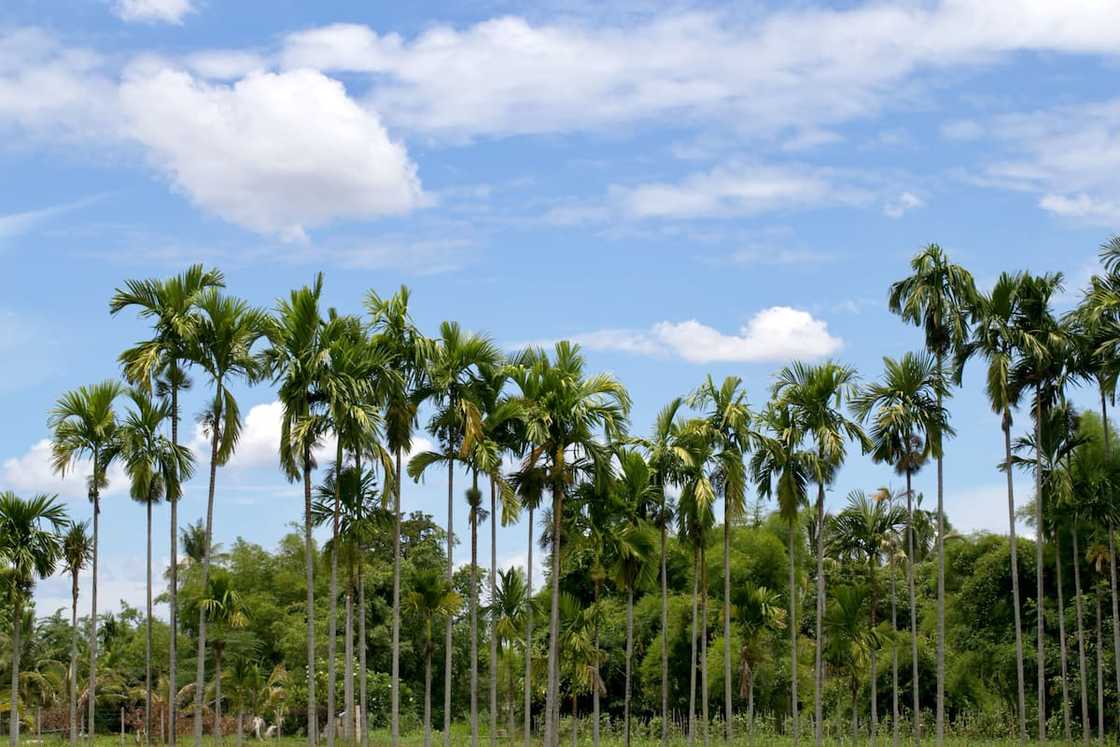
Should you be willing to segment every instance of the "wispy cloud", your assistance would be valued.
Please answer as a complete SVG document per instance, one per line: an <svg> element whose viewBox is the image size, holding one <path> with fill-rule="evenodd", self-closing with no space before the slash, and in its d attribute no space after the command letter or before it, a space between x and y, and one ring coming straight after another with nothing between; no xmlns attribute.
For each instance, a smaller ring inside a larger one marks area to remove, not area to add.
<svg viewBox="0 0 1120 747"><path fill-rule="evenodd" d="M105 195L93 195L76 200L47 207L26 211L0 215L0 240L14 237L30 232L57 217L88 206L100 200Z"/></svg>

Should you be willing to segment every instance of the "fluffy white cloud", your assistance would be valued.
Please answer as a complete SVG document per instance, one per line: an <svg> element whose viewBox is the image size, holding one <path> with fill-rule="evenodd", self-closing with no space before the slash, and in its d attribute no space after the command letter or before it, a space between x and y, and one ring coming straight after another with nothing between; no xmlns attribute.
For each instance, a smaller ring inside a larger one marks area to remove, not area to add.
<svg viewBox="0 0 1120 747"><path fill-rule="evenodd" d="M85 502L88 495L87 480L92 468L92 464L85 460L79 462L62 477L53 471L51 443L50 439L42 439L31 446L24 454L4 460L0 469L0 485L21 494L43 493L56 494L67 501ZM108 472L108 486L102 490L102 496L117 495L127 491L128 481L123 469L118 463L112 463Z"/></svg>
<svg viewBox="0 0 1120 747"><path fill-rule="evenodd" d="M610 350L642 355L675 356L692 363L729 362L782 362L794 359L814 359L827 356L842 348L843 341L829 333L826 321L815 319L809 312L784 306L776 306L759 311L735 334L728 334L695 320L678 322L662 321L645 330L621 329L602 330L572 335L569 339L591 350ZM536 341L530 345L548 345L548 341Z"/></svg>
<svg viewBox="0 0 1120 747"><path fill-rule="evenodd" d="M281 57L287 66L365 73L375 80L369 98L392 122L447 137L551 132L594 128L658 117L726 120L742 131L767 132L788 128L811 131L874 112L899 96L898 82L917 74L937 72L950 66L991 62L1017 50L1115 54L1120 45L1120 25L1115 23L1115 5L1108 0L1062 3L1039 0L946 0L925 4L871 3L843 10L803 7L738 17L696 13L657 16L630 27L591 21L535 24L514 16L492 19L465 28L433 27L410 39L359 25L337 24L290 34Z"/></svg>
<svg viewBox="0 0 1120 747"><path fill-rule="evenodd" d="M376 115L354 103L340 83L312 70L300 70L281 73L252 73L230 86L202 81L179 69L136 70L121 85L120 98L129 134L147 147L152 163L198 205L251 230L294 238L304 238L304 229L342 218L364 218L408 212L425 201L416 172L403 146L391 140Z"/></svg>
<svg viewBox="0 0 1120 747"><path fill-rule="evenodd" d="M895 199L888 201L884 206L884 214L891 218L897 219L901 217L911 210L924 206L924 200L912 192L908 191L904 191Z"/></svg>
<svg viewBox="0 0 1120 747"><path fill-rule="evenodd" d="M180 24L185 16L194 11L191 0L116 0L113 6L113 11L120 19L130 22L138 22Z"/></svg>

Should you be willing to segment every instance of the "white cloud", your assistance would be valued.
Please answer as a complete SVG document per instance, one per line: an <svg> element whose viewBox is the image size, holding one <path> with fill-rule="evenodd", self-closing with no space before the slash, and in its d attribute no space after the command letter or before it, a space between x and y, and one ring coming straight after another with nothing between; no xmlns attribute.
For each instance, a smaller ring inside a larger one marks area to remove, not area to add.
<svg viewBox="0 0 1120 747"><path fill-rule="evenodd" d="M737 129L755 133L825 130L829 124L871 114L899 99L900 82L924 73L935 74L948 67L992 62L1019 51L1115 54L1120 42L1114 3L1102 0L1058 4L1042 0L947 0L923 4L870 3L844 10L803 7L766 14L664 14L630 25L570 21L535 24L517 17L494 18L462 29L439 25L410 38L357 25L335 24L288 35L282 53L284 65L368 74L373 84L368 98L378 110L405 127L451 138L592 129L662 117L730 122Z"/></svg>
<svg viewBox="0 0 1120 747"><path fill-rule="evenodd" d="M88 496L87 480L93 465L87 460L81 460L62 477L53 471L51 443L50 439L41 439L21 455L4 460L0 468L0 485L19 494L46 493L59 495L64 500L84 504ZM108 470L108 486L102 490L102 496L118 495L127 491L128 481L123 468L115 461Z"/></svg>
<svg viewBox="0 0 1120 747"><path fill-rule="evenodd" d="M884 214L891 218L898 219L910 211L925 205L924 200L912 192L908 191L904 191L896 198L887 202L884 207Z"/></svg>
<svg viewBox="0 0 1120 747"><path fill-rule="evenodd" d="M732 264L749 265L770 265L779 266L812 265L828 263L836 259L835 255L822 252L795 249L771 248L745 248L732 253L728 259Z"/></svg>
<svg viewBox="0 0 1120 747"><path fill-rule="evenodd" d="M645 330L621 329L602 330L572 335L567 338L591 350L610 350L642 355L673 356L692 363L727 362L782 362L794 359L814 359L827 356L842 348L843 341L829 333L826 322L816 319L806 311L783 306L776 306L759 311L735 334L727 334L695 320L676 322L662 321ZM550 344L544 340L528 344L536 346Z"/></svg>
<svg viewBox="0 0 1120 747"><path fill-rule="evenodd" d="M968 119L960 119L945 123L940 128L942 136L946 139L964 141L977 139L983 135L985 131L983 126L974 120Z"/></svg>
<svg viewBox="0 0 1120 747"><path fill-rule="evenodd" d="M153 164L200 206L253 231L303 239L304 229L342 218L366 218L404 213L423 204L424 199L414 166L402 145L392 141L375 114L361 108L347 94L342 84L315 71L301 70L282 73L252 73L230 86L203 82L178 69L135 70L121 85L120 98L129 133L147 147Z"/></svg>
<svg viewBox="0 0 1120 747"><path fill-rule="evenodd" d="M91 197L33 210L0 215L0 240L23 234L59 215L84 207L95 201L97 197Z"/></svg>
<svg viewBox="0 0 1120 747"><path fill-rule="evenodd" d="M255 72L266 71L269 66L268 60L255 52L239 50L208 50L187 55L186 66L203 78L218 80L234 80Z"/></svg>
<svg viewBox="0 0 1120 747"><path fill-rule="evenodd" d="M113 6L113 12L122 20L130 22L181 24L184 17L194 11L191 0L116 0Z"/></svg>

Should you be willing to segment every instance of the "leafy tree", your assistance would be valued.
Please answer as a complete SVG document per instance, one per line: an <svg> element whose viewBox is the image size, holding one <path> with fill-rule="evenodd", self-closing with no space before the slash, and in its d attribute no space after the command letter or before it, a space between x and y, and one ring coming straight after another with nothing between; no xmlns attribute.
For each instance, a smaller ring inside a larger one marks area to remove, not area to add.
<svg viewBox="0 0 1120 747"><path fill-rule="evenodd" d="M432 660L434 648L433 623L438 618L449 619L461 606L461 596L451 588L450 582L435 569L430 569L416 574L411 580L410 589L404 598L404 609L416 616L423 629L424 683L424 747L431 747L431 706Z"/></svg>
<svg viewBox="0 0 1120 747"><path fill-rule="evenodd" d="M62 558L63 568L71 576L71 622L70 645L69 686L69 707L68 714L70 741L72 747L76 746L78 739L78 620L79 573L92 561L93 551L93 541L88 532L88 522L72 523L62 540Z"/></svg>

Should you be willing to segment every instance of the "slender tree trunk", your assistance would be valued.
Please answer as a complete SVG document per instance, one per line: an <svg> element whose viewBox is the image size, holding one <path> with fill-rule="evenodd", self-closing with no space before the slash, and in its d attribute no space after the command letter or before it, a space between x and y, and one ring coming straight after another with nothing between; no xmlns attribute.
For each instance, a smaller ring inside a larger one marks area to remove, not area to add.
<svg viewBox="0 0 1120 747"><path fill-rule="evenodd" d="M1062 698L1063 730L1065 742L1070 743L1072 739L1070 719L1071 719L1071 707L1068 689L1068 650L1066 638L1062 559L1061 555L1060 528L1055 533L1055 544L1056 578L1058 601L1058 616L1060 647Z"/></svg>
<svg viewBox="0 0 1120 747"><path fill-rule="evenodd" d="M470 709L471 747L478 747L479 735L478 690L478 623L477 618L479 589L478 576L478 512L472 509L469 519L471 535L471 550L469 607L470 647ZM473 484L472 488L477 498L481 499L477 485L477 470L472 473Z"/></svg>
<svg viewBox="0 0 1120 747"><path fill-rule="evenodd" d="M20 598L21 592L15 590L14 597L12 645L11 676L9 726L9 737L10 747L18 747L20 727L19 708L19 682L22 626L22 602Z"/></svg>
<svg viewBox="0 0 1120 747"><path fill-rule="evenodd" d="M1011 468L1012 455L1010 429L1011 421L1010 411L1005 409L1003 415L1003 427L1008 498L1009 534L1011 573L1015 627L1017 679L1018 711L1020 743L1025 745L1026 739L1025 682L1023 660L1023 650L1016 534L1013 479Z"/></svg>
<svg viewBox="0 0 1120 747"><path fill-rule="evenodd" d="M153 643L152 604L152 503L150 499L146 504L146 629L145 652L145 705L144 738L145 744L151 744L152 706L152 670L151 659Z"/></svg>
<svg viewBox="0 0 1120 747"><path fill-rule="evenodd" d="M1120 595L1118 595L1118 578L1116 556L1115 525L1110 521L1107 528L1108 534L1110 577L1110 591L1112 610L1112 622L1113 646L1117 692L1120 692ZM1110 429L1108 419L1106 397L1103 389L1099 389L1100 395L1103 438L1106 459L1110 458Z"/></svg>
<svg viewBox="0 0 1120 747"><path fill-rule="evenodd" d="M911 470L906 470L906 486L908 523L906 532L907 538L907 582L909 595L912 681L913 717L913 736L915 744L920 744L922 726L920 702L919 667L917 632L917 607L914 574L914 567L916 559L914 529L914 501Z"/></svg>
<svg viewBox="0 0 1120 747"><path fill-rule="evenodd" d="M510 744L513 744L515 729L515 711L516 689L515 674L513 656L513 646L512 641L509 641L509 665L507 668L508 680L507 703L507 738Z"/></svg>
<svg viewBox="0 0 1120 747"><path fill-rule="evenodd" d="M624 722L624 747L630 747L631 741L631 722L630 724L632 655L633 649L633 612L634 592L632 583L627 590L626 637L625 660Z"/></svg>
<svg viewBox="0 0 1120 747"><path fill-rule="evenodd" d="M944 493L943 442L942 433L936 435L939 447L936 459L937 485L937 533L936 538L938 562L937 595L936 712L936 747L942 747L944 740L945 718L945 579L944 528ZM943 356L939 351L937 355L938 378L944 381ZM943 407L943 394L938 391L938 409Z"/></svg>
<svg viewBox="0 0 1120 747"><path fill-rule="evenodd" d="M338 586L337 580L339 523L340 519L342 482L341 473L344 454L340 434L336 433L336 454L334 476L336 493L332 521L332 526L330 560L331 564L329 587L327 651L328 678L326 698L327 704L327 721L326 725L327 747L334 747L337 715L336 700L337 667L336 662L337 636L337 608Z"/></svg>
<svg viewBox="0 0 1120 747"><path fill-rule="evenodd" d="M489 640L489 683L490 687L489 722L489 737L490 747L496 747L497 739L498 695L498 647L495 626L496 614L490 613L488 622ZM496 551L496 529L497 523L496 490L493 475L489 478L490 496L490 536L491 542L489 584L489 602L493 607L496 597L497 556Z"/></svg>
<svg viewBox="0 0 1120 747"><path fill-rule="evenodd" d="M451 707L453 638L453 623L451 616L447 617L445 629L444 696L443 728L442 735L443 747L450 747ZM450 586L453 582L453 547L454 541L453 518L453 504L454 458L455 448L453 444L448 451L448 501L447 534L446 542L447 548L447 580Z"/></svg>
<svg viewBox="0 0 1120 747"><path fill-rule="evenodd" d="M824 512L825 487L823 482L818 484L818 493L816 509L817 525L816 567L817 573L816 624L815 677L814 699L815 731L815 744L819 747L823 744L823 688L824 684L823 659L824 636L823 623L826 588L824 570L824 535L825 531Z"/></svg>
<svg viewBox="0 0 1120 747"><path fill-rule="evenodd" d="M874 643L870 651L871 674L870 683L870 721L869 726L871 743L873 747L877 742L878 711L877 694L878 672L877 665L877 649ZM877 624L876 609L877 605L876 588L876 574L877 564L873 558L869 582L870 594L870 630L875 631Z"/></svg>
<svg viewBox="0 0 1120 747"><path fill-rule="evenodd" d="M178 572L178 521L177 512L179 495L167 495L170 506L170 546L169 613L169 658L168 679L169 683L167 703L168 711L168 743L170 747L175 747L177 740L177 708L178 704L177 667L177 641L178 619L177 614ZM179 411L178 396L179 392L178 377L178 361L172 358L171 365L171 421L172 443L174 447L178 447L178 431ZM176 472L177 479L177 467L172 467Z"/></svg>
<svg viewBox="0 0 1120 747"><path fill-rule="evenodd" d="M211 452L206 524L204 540L202 564L202 594L207 594L210 565L210 553L212 538L218 452L220 411L215 411L212 425L211 442ZM200 604L197 651L194 726L194 746L200 747L203 734L203 720L205 680L205 653L207 613ZM216 388L216 401L220 401L221 390L220 385Z"/></svg>
<svg viewBox="0 0 1120 747"><path fill-rule="evenodd" d="M600 678L599 657L599 605L601 589L600 584L596 581L594 592L594 605L595 615L593 625L593 643L595 658L593 666L594 674L594 681L592 685L593 716L592 733L593 747L599 747L600 733L600 703L598 682Z"/></svg>
<svg viewBox="0 0 1120 747"><path fill-rule="evenodd" d="M93 544L91 586L91 617L89 627L90 666L89 681L87 738L91 746L94 744L95 737L97 646L97 599L98 577L99 523L100 508L98 478L98 464L95 456L93 468L94 481L93 496Z"/></svg>
<svg viewBox="0 0 1120 747"><path fill-rule="evenodd" d="M215 645L215 671L214 675L215 687L214 716L212 734L220 742L223 736L221 722L221 706L222 698L221 687L222 665L222 653L224 644L220 645Z"/></svg>
<svg viewBox="0 0 1120 747"><path fill-rule="evenodd" d="M667 574L667 522L665 518L665 494L662 488L660 499L660 545L659 554L660 558L661 610L661 741L661 747L667 747L670 717L669 708L668 660L668 597Z"/></svg>
<svg viewBox="0 0 1120 747"><path fill-rule="evenodd" d="M724 679L724 740L730 742L733 738L733 717L731 644L730 557L730 513L727 499L725 494L724 505L723 559L723 657Z"/></svg>
<svg viewBox="0 0 1120 747"><path fill-rule="evenodd" d="M891 616L892 632L896 638L892 642L892 747L899 747L899 690L898 667L897 634L898 630L897 609L896 568L893 548L890 560L891 604Z"/></svg>
<svg viewBox="0 0 1120 747"><path fill-rule="evenodd" d="M362 747L368 747L369 731L368 721L367 666L366 610L364 572L360 561L357 568L358 588L358 603L359 675L358 689L359 693L358 714L358 720L360 732L360 743Z"/></svg>
<svg viewBox="0 0 1120 747"><path fill-rule="evenodd" d="M1044 609L1045 605L1044 588L1044 552L1045 536L1043 518L1042 467L1042 450L1039 446L1036 450L1035 476L1036 540L1035 544L1036 566L1036 612L1037 638L1036 642L1037 680L1038 738L1040 743L1044 744L1046 740L1046 693ZM1041 383L1035 385L1036 402L1034 423L1035 443L1041 446L1042 392Z"/></svg>
<svg viewBox="0 0 1120 747"><path fill-rule="evenodd" d="M310 449L305 447L303 455L305 561L306 585L307 664L308 681L307 690L307 733L309 745L316 745L318 736L318 725L316 695L316 671L317 667L316 654L314 593L314 543L312 534L311 463Z"/></svg>
<svg viewBox="0 0 1120 747"><path fill-rule="evenodd" d="M425 689L424 712L424 747L431 747L432 739L432 730L431 723L432 719L431 710L432 668L432 646L430 640L429 641L425 658ZM431 631L429 622L429 640L431 637Z"/></svg>
<svg viewBox="0 0 1120 747"><path fill-rule="evenodd" d="M698 551L694 551L693 564L692 616L690 641L689 694L688 733L687 738L688 747L692 747L695 739L697 668L698 601L699 589L699 556Z"/></svg>
<svg viewBox="0 0 1120 747"><path fill-rule="evenodd" d="M796 519L790 521L788 529L789 585L789 608L791 656L791 706L793 741L795 745L799 744L798 684L798 654L797 650L798 632L796 578Z"/></svg>
<svg viewBox="0 0 1120 747"><path fill-rule="evenodd" d="M236 747L242 747L243 743L243 719L244 713L243 708L239 707L236 719Z"/></svg>
<svg viewBox="0 0 1120 747"><path fill-rule="evenodd" d="M533 577L533 549L534 509L530 506L528 513L527 577L527 593L528 605L526 611L526 628L524 654L525 661L524 690L524 747L531 747L532 727L532 663L533 633L533 595L532 591Z"/></svg>
<svg viewBox="0 0 1120 747"><path fill-rule="evenodd" d="M748 704L748 745L753 744L754 707L754 691L753 672L748 672L748 692L747 696Z"/></svg>
<svg viewBox="0 0 1120 747"><path fill-rule="evenodd" d="M401 548L401 521L402 449L398 447L395 456L395 471L396 477L393 500L394 529L393 542L394 555L393 562L391 672L391 747L398 747L399 743L400 677L399 665L400 661L400 627L401 623L400 610ZM368 744L367 728L363 728L362 742L364 747ZM362 704L364 718L366 702L363 688ZM365 607L363 602L362 621L361 625L364 629ZM365 653L365 641L363 633L362 648L363 658ZM365 682L364 661L363 663L363 687Z"/></svg>
<svg viewBox="0 0 1120 747"><path fill-rule="evenodd" d="M563 510L563 487L553 485L553 527L550 619L548 665L549 687L548 707L549 715L546 721L546 746L559 747L559 658L558 653L559 639L559 596L562 508Z"/></svg>
<svg viewBox="0 0 1120 747"><path fill-rule="evenodd" d="M75 568L71 571L72 591L72 616L69 682L69 721L70 743L71 747L77 746L79 728L78 707L78 630L77 615L79 592L79 569Z"/></svg>
<svg viewBox="0 0 1120 747"><path fill-rule="evenodd" d="M708 622L708 587L706 557L706 548L702 541L700 553L701 599L701 626L700 631L701 653L701 710L704 747L708 747L710 738L709 694L707 644Z"/></svg>
<svg viewBox="0 0 1120 747"><path fill-rule="evenodd" d="M353 619L353 579L351 567L345 598L345 606L344 681L344 694L346 718L343 724L343 739L351 744L353 740L355 710L354 689L354 673L353 669L354 653L353 636L354 632Z"/></svg>
<svg viewBox="0 0 1120 747"><path fill-rule="evenodd" d="M1101 745L1105 744L1105 735L1104 684L1104 674L1102 632L1102 610L1099 587L1094 593L1096 608L1096 666L1097 684L1096 688L1097 698L1098 738Z"/></svg>
<svg viewBox="0 0 1120 747"><path fill-rule="evenodd" d="M1080 556L1077 530L1075 526L1071 530L1073 549L1073 557L1075 588L1075 602L1077 621L1078 655L1079 669L1082 741L1087 745L1091 740L1091 722L1089 717L1088 694L1088 676L1083 619L1083 598L1080 577Z"/></svg>

